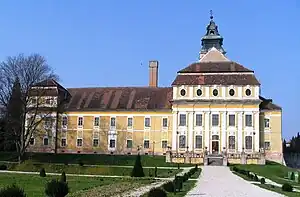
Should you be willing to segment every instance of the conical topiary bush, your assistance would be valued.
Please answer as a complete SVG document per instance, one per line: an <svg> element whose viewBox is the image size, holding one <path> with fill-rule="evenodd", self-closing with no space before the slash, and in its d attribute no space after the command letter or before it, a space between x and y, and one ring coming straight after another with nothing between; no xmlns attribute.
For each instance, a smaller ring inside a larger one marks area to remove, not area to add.
<svg viewBox="0 0 300 197"><path fill-rule="evenodd" d="M136 158L135 164L131 174L132 177L143 177L145 176L141 162L141 157L139 153Z"/></svg>

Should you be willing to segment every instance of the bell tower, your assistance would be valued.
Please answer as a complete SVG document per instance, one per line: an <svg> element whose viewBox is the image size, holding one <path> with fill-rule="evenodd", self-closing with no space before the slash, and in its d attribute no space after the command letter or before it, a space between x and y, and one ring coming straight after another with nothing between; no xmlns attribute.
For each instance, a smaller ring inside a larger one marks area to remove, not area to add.
<svg viewBox="0 0 300 197"><path fill-rule="evenodd" d="M219 51L225 55L226 53L222 46L223 44L223 37L219 34L218 27L215 23L213 19L213 14L211 9L210 14L210 22L207 27L206 30L206 34L202 37L201 42L202 47L200 52L199 53L199 59L200 59L213 47L214 47L219 50Z"/></svg>

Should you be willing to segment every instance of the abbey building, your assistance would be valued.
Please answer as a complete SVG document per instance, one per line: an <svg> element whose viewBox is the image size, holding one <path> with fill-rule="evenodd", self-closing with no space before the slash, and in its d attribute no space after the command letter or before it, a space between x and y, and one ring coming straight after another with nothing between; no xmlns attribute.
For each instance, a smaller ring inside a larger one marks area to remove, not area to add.
<svg viewBox="0 0 300 197"><path fill-rule="evenodd" d="M44 121L46 131L40 135L35 135L30 141L29 151L49 152L53 151L56 137L57 137L58 152L71 153L112 154L158 154L162 155L170 154L179 161L180 155L190 154L192 158L200 158L199 162L204 162L205 155L218 155L226 153L231 163L239 163L242 153L246 156L253 164L260 154L264 154L266 159L272 160L282 163L282 138L281 121L282 109L271 100L260 96L260 83L251 69L229 59L223 47L223 39L212 17L202 39L202 47L199 54L199 60L178 71L177 75L170 87L158 87L158 61L149 61L149 87L105 87L83 88L65 88L53 80L40 82L35 88L42 87L48 90L43 102L57 106L60 100L66 100L64 111L55 119L57 113L49 117L56 121ZM37 101L33 98L33 104Z"/></svg>

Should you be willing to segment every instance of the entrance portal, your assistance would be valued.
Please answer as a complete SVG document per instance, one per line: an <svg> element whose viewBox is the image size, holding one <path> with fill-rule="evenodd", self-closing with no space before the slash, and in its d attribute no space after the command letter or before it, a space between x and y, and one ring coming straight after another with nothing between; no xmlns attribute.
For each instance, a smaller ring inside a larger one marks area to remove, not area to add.
<svg viewBox="0 0 300 197"><path fill-rule="evenodd" d="M212 141L212 154L218 154L219 152L219 141Z"/></svg>

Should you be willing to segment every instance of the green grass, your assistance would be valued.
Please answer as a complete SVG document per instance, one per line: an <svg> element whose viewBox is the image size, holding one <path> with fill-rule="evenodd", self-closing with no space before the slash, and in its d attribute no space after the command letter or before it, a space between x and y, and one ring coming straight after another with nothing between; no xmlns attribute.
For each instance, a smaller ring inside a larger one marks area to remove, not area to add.
<svg viewBox="0 0 300 197"><path fill-rule="evenodd" d="M295 182L291 182L288 180L283 179L288 176L288 171L297 171L294 169L292 169L277 163L271 162L269 162L265 165L253 165L255 164L245 165L240 164L236 165L232 165L242 169L244 169L252 172L258 175L265 177L274 181L281 184L288 183L295 185L300 185L300 184Z"/></svg>
<svg viewBox="0 0 300 197"><path fill-rule="evenodd" d="M39 172L41 168L45 168L46 173L52 172L50 173L62 173L63 171L68 174L80 174L101 175L105 175L126 176L130 176L132 171L132 168L113 167L105 166L89 166L69 165L65 165L49 164L45 163L43 164L39 163L37 164L30 161L27 161L21 164L5 164L8 166L8 170L13 171ZM167 177L174 176L178 173L182 171L182 169L157 169L157 177ZM144 168L145 177L146 176L154 176L155 169L153 168Z"/></svg>
<svg viewBox="0 0 300 197"><path fill-rule="evenodd" d="M48 163L61 163L78 164L81 160L84 164L97 165L108 165L133 166L135 162L136 156L134 155L122 155L88 154L64 154L42 153L26 153L25 159L30 159L35 162ZM169 163L165 163L165 156L141 155L142 163L143 166L152 167L156 166L161 167L177 167L177 164ZM0 161L17 161L17 154L14 152L0 152ZM179 164L183 167L188 166L193 166L190 164Z"/></svg>
<svg viewBox="0 0 300 197"><path fill-rule="evenodd" d="M11 174L1 173L0 176L0 188L10 185L14 183L23 188L28 197L38 197L45 196L44 191L46 182L54 178L60 178L57 176L48 176L43 178L38 175ZM70 194L82 190L88 190L94 187L99 187L107 185L113 185L117 183L130 182L138 182L137 180L131 179L109 178L104 178L82 177L67 177L67 181L70 189ZM151 182L151 180L141 180L141 182L147 183Z"/></svg>
<svg viewBox="0 0 300 197"><path fill-rule="evenodd" d="M294 192L289 192L281 191L283 190L279 187L271 187L270 185L266 184L253 184L255 185L268 190L273 191L277 193L279 193L289 197L299 197L300 195L300 193Z"/></svg>

